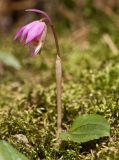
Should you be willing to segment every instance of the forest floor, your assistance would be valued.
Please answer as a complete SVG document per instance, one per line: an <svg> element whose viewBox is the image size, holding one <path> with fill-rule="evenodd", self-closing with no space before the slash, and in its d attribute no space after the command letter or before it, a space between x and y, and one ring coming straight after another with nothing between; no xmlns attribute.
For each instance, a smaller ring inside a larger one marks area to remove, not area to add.
<svg viewBox="0 0 119 160"><path fill-rule="evenodd" d="M22 68L19 70L3 65L0 70L0 138L8 141L20 151L32 160L38 160L40 159L51 160L118 160L119 158L119 53L118 49L119 43L119 33L115 28L107 29L106 34L110 35L113 44L114 43L117 50L115 51L105 39L104 34L96 35L97 31L95 26L92 36L90 36L87 49L81 50L78 43L73 40L71 34L66 33L62 36L61 34L59 40L61 49L62 57L63 76L62 93L63 122L62 127L65 131L70 127L74 119L79 115L96 113L105 117L109 122L111 126L110 137L100 139L95 141L91 141L87 143L81 144L70 142L64 142L58 147L56 147L55 139L56 125L56 111L55 88L55 49L53 41L50 35L48 35L45 46L41 54L35 57L30 56L29 51L16 42L12 42L12 36L0 40L1 50L10 52L16 56L21 64Z"/></svg>

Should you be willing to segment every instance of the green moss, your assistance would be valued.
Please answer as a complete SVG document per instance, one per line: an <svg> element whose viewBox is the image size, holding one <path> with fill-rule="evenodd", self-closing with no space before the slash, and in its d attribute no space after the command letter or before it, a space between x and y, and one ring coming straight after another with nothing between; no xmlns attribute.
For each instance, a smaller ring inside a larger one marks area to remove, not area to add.
<svg viewBox="0 0 119 160"><path fill-rule="evenodd" d="M83 82L77 83L70 83L63 85L63 94L62 98L63 106L63 129L66 130L71 124L74 118L78 115L86 113L95 113L100 114L106 117L110 122L112 127L111 130L111 137L102 141L95 141L88 143L87 147L73 143L69 142L70 143L63 143L58 150L55 143L56 120L55 113L56 113L55 104L55 86L48 87L45 91L40 85L36 85L32 88L27 87L27 91L23 89L26 88L26 84L23 85L19 94L19 98L12 99L12 96L10 103L5 107L1 110L1 115L2 117L0 127L0 138L7 140L15 146L19 150L23 153L27 155L31 159L38 159L38 157L46 159L75 159L85 159L94 157L94 159L104 159L108 157L114 159L119 158L118 151L119 144L118 141L118 135L119 131L118 126L119 112L117 107L118 105L118 94L116 95L117 88L111 90L111 88L115 83L107 88L96 88L95 86L98 80L102 81L106 77L102 76L94 82L89 82L85 86ZM24 141L24 138L18 138L20 134L26 137L28 141Z"/></svg>

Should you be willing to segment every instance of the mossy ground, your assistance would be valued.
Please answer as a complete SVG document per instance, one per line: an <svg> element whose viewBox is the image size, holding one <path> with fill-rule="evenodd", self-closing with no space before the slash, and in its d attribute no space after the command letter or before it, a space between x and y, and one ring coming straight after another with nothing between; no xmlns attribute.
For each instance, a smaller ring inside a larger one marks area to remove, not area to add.
<svg viewBox="0 0 119 160"><path fill-rule="evenodd" d="M102 115L111 123L111 134L109 138L105 138L83 144L79 144L71 142L64 142L58 147L55 142L56 122L56 112L55 89L55 50L53 43L47 42L47 44L41 55L34 58L29 55L28 51L17 43L14 45L10 37L1 41L1 49L4 50L4 46L8 44L6 50L11 51L19 60L22 65L22 70L17 71L9 67L3 66L1 73L0 90L0 139L5 139L15 146L19 151L23 153L32 160L46 159L47 160L118 160L119 158L119 52L115 56L103 41L101 36L97 38L95 34L93 35L96 39L96 43L90 43L90 47L85 51L80 51L79 47L73 43L72 37L66 35L67 38L61 36L60 41L62 57L63 75L62 98L63 118L63 122L62 126L63 130L67 130L69 128L76 116L88 113L94 113ZM118 44L119 40L115 34L114 42ZM53 40L48 35L48 39ZM5 40L6 44L3 44Z"/></svg>

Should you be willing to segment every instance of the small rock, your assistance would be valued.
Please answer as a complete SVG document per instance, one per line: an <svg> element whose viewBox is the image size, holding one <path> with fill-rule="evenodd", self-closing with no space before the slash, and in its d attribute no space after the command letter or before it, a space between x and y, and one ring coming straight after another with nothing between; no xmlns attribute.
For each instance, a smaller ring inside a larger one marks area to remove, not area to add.
<svg viewBox="0 0 119 160"><path fill-rule="evenodd" d="M17 141L22 141L24 143L28 144L28 140L26 136L22 134L16 134L15 136L14 134L14 139L15 137Z"/></svg>

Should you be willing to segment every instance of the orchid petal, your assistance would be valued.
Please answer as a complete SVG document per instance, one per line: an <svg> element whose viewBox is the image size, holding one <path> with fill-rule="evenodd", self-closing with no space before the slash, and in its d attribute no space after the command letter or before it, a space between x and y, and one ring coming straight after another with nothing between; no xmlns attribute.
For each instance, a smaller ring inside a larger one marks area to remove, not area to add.
<svg viewBox="0 0 119 160"><path fill-rule="evenodd" d="M16 34L14 38L15 41L20 35L23 31L25 27L26 26L24 26L20 28Z"/></svg>
<svg viewBox="0 0 119 160"><path fill-rule="evenodd" d="M37 37L41 38L39 37L41 36L43 31L45 28L45 23L43 22L39 22L39 25L35 25L34 27L30 29L27 36L25 45L29 43Z"/></svg>
<svg viewBox="0 0 119 160"><path fill-rule="evenodd" d="M20 41L22 44L22 42L27 35L30 29L32 28L39 23L39 21L35 21L33 22L32 22L25 26L25 28L22 33Z"/></svg>
<svg viewBox="0 0 119 160"><path fill-rule="evenodd" d="M38 37L33 40L29 45L30 51L33 56L37 55L41 50L42 46L43 48L44 41L46 37L47 31L47 26L46 26L43 32L44 33L42 33L40 38ZM36 39L37 41L38 39L38 43L36 44L34 43Z"/></svg>

